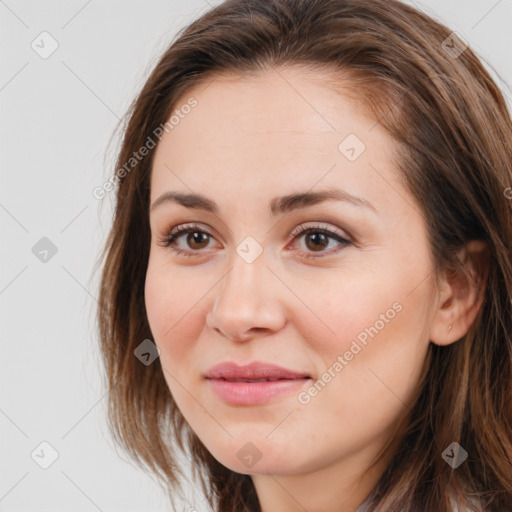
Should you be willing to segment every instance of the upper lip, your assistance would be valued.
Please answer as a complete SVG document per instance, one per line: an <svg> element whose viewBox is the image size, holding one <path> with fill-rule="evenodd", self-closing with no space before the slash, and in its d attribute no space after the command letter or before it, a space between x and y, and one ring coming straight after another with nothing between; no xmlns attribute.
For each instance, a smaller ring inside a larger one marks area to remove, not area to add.
<svg viewBox="0 0 512 512"><path fill-rule="evenodd" d="M212 367L206 372L205 377L209 379L273 379L292 379L311 378L308 374L292 370L269 363L263 362L253 362L249 364L241 366L233 362L223 362Z"/></svg>

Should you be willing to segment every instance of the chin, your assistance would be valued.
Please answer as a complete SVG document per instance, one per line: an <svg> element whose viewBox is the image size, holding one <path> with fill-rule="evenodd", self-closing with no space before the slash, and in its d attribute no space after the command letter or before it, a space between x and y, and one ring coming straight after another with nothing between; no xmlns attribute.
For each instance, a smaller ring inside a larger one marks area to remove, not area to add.
<svg viewBox="0 0 512 512"><path fill-rule="evenodd" d="M260 438L253 433L249 432L247 436L238 436L220 447L217 443L214 447L205 444L208 450L216 460L229 469L235 472L243 474L269 474L282 475L295 473L300 466L299 461L290 458L290 452L289 448L283 445L276 446L264 436Z"/></svg>

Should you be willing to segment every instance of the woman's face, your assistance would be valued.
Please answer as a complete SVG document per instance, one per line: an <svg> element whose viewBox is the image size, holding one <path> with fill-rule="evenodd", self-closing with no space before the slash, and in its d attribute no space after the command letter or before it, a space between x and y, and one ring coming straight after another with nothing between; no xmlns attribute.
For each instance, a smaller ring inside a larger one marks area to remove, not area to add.
<svg viewBox="0 0 512 512"><path fill-rule="evenodd" d="M196 107L182 109L171 131L164 133L156 150L151 177L151 245L145 289L148 319L170 392L189 425L216 459L236 473L286 475L301 474L337 467L365 468L393 432L396 420L407 411L427 353L432 315L431 261L425 223L413 198L398 180L392 160L393 143L378 123L365 117L358 105L325 88L320 81L309 81L307 71L287 68L247 79L223 77L196 87L176 104L177 110L193 97ZM277 382L228 382L204 377L212 367L224 362L273 364L310 377ZM324 200L279 199L293 194L315 194L337 190L338 197ZM201 195L207 203L189 198L181 201L158 199L168 194ZM192 232L180 232L168 248L163 240L177 226L192 227ZM350 194L358 199L342 200Z"/></svg>

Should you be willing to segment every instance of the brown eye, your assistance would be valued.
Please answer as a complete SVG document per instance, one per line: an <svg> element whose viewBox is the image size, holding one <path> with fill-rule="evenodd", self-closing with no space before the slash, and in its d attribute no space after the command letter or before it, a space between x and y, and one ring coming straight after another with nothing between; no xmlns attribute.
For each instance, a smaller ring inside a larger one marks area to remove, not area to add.
<svg viewBox="0 0 512 512"><path fill-rule="evenodd" d="M310 227L307 227L303 225L297 227L293 232L294 240L304 238L305 240L304 245L306 250L299 250L299 253L306 258L318 258L335 254L347 246L352 245L352 243L337 233L327 228L327 226L317 224ZM325 250L329 245L331 241L337 242L338 247L332 250ZM312 253L318 253L318 256L312 255Z"/></svg>
<svg viewBox="0 0 512 512"><path fill-rule="evenodd" d="M202 249L208 245L209 234L199 231L192 231L188 233L186 238L186 242L190 248L195 249Z"/></svg>
<svg viewBox="0 0 512 512"><path fill-rule="evenodd" d="M318 232L311 232L306 234L305 238L306 240L306 246L310 249L314 251L321 250L328 246L329 242L328 238L325 234Z"/></svg>
<svg viewBox="0 0 512 512"><path fill-rule="evenodd" d="M206 231L192 224L181 225L171 230L163 237L159 243L159 245L166 247L179 254L190 256L199 255L208 245L208 243L213 236ZM185 244L183 248L179 247L179 242L183 237Z"/></svg>
<svg viewBox="0 0 512 512"><path fill-rule="evenodd" d="M332 255L337 253L345 247L353 244L335 232L322 225L316 225L308 228L301 225L293 231L294 240L305 238L305 244L306 250L299 249L298 253L307 258L315 258ZM200 256L203 251L208 247L208 243L213 236L208 232L193 224L176 226L162 238L159 244L170 249L174 252L186 256ZM331 241L337 242L338 247L328 251L326 249L329 245ZM179 247L179 241L182 237L185 241L185 247ZM318 256L312 256L312 253L318 253Z"/></svg>

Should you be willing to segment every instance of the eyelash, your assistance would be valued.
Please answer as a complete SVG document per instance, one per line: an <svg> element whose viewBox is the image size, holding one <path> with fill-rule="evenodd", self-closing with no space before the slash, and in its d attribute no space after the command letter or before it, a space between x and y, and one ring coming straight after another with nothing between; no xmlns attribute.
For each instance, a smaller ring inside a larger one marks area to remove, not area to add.
<svg viewBox="0 0 512 512"><path fill-rule="evenodd" d="M176 240L181 236L193 232L199 232L214 237L210 232L201 228L195 224L184 224L176 227L171 230L159 241L159 245L163 246L170 249L177 254L189 257L197 257L202 250L184 250L176 247ZM291 234L294 240L308 233L320 233L339 242L342 245L334 251L321 251L321 253L325 253L329 256L336 254L342 250L345 246L352 245L350 241L342 237L336 233L330 230L326 226L319 224L312 226L304 227L304 225L297 226ZM324 257L325 256L312 256L305 251L299 250L299 253L306 258L313 259Z"/></svg>

